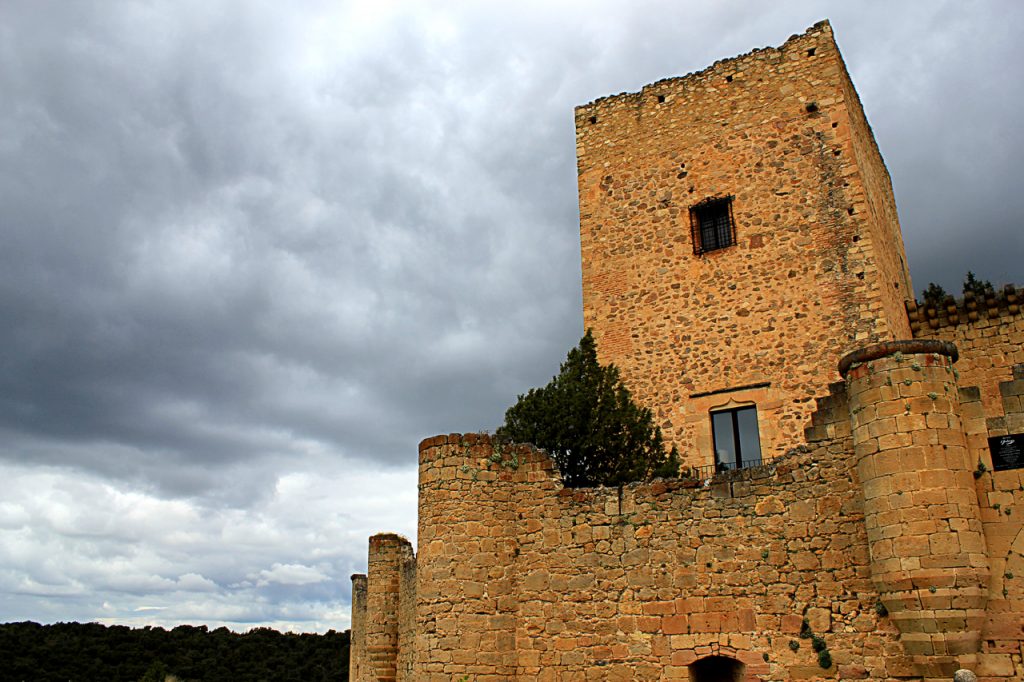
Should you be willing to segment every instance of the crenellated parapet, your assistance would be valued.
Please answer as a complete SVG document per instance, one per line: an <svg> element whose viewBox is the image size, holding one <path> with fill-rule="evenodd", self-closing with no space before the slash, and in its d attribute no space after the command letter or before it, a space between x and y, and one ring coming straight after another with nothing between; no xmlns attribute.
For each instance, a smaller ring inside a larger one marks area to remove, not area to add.
<svg viewBox="0 0 1024 682"><path fill-rule="evenodd" d="M1024 362L1024 315L1022 311L1022 292L1013 285L981 297L969 293L957 301L951 297L938 307L928 306L915 301L906 303L914 338L933 338L955 344L961 356L957 368L961 385L979 387L983 408L994 417L1002 410L999 383L1011 380L1013 366Z"/></svg>
<svg viewBox="0 0 1024 682"><path fill-rule="evenodd" d="M910 300L905 302L908 317L914 337L930 337L934 330L961 325L968 325L1001 318L1012 318L1021 314L1024 294L1013 285L1006 285L1003 289L989 292L981 296L969 291L960 299L949 296L939 304Z"/></svg>

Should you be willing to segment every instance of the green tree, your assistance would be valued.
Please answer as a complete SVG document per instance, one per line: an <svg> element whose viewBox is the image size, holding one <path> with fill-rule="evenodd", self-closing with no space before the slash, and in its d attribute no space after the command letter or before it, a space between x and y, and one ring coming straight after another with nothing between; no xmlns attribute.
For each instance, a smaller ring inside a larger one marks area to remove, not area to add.
<svg viewBox="0 0 1024 682"><path fill-rule="evenodd" d="M614 365L603 366L598 362L595 342L589 329L577 346L570 351L558 374L543 388L532 389L506 411L504 424L496 431L499 437L517 442L531 443L546 450L553 458L567 487L614 485L659 477L677 476L679 468L678 454L675 448L666 453L660 428L654 424L652 412L635 404Z"/></svg>

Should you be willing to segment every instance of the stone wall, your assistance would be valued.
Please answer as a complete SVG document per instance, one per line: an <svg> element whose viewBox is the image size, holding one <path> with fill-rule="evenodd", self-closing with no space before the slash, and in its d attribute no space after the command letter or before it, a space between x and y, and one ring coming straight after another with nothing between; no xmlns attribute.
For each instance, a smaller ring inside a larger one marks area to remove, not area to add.
<svg viewBox="0 0 1024 682"><path fill-rule="evenodd" d="M720 62L697 74L655 82L639 91L601 99L576 109L584 313L585 326L593 328L602 362L615 362L638 402L653 409L668 441L678 445L687 465L707 465L713 462L709 410L735 404L756 403L764 456L778 455L799 441L821 386L838 379L835 364L844 352L870 341L910 337L903 299L911 291L889 178L827 23L821 23L782 45ZM700 255L694 253L689 209L706 198L733 195L736 245Z"/></svg>
<svg viewBox="0 0 1024 682"><path fill-rule="evenodd" d="M421 443L418 553L415 564L397 536L373 537L366 614L353 612L353 660L367 661L374 672L357 680L703 680L702 667L734 665L740 680L842 679L947 680L958 666L976 670L984 681L1019 679L1024 673L1024 510L1024 470L991 472L987 436L1024 431L1024 367L1001 387L1004 416L986 417L978 389L958 387L948 345L931 340L927 349L887 344L846 362L847 379L819 398L805 435L807 442L765 467L721 474L710 480L675 479L613 488L564 489L548 455L527 446L506 446L478 434L437 436ZM357 628L366 630L366 648L360 648ZM415 570L415 590L401 586Z"/></svg>
<svg viewBox="0 0 1024 682"><path fill-rule="evenodd" d="M421 447L420 616L426 635L417 651L424 680L568 679L689 679L689 665L714 654L742 661L747 679L809 678L824 673L809 642L798 637L804 621L826 641L835 661L831 672L866 676L865 664L885 669L881 649L896 633L875 611L860 502L843 456L848 449L849 432L843 438L795 451L769 468L743 471L711 484L681 479L619 488L563 489L547 455L523 448L497 449L486 437L453 435L426 440ZM866 644L874 637L878 656Z"/></svg>
<svg viewBox="0 0 1024 682"><path fill-rule="evenodd" d="M975 437L968 436L972 452L972 461L976 463L976 488L982 508L982 517L991 565L987 619L983 635L983 649L985 653L979 673L1010 676L1015 669L1019 678L1024 678L1024 672L1020 667L1021 641L1024 630L1024 530L1020 516L1024 514L1024 469L994 472L986 436L999 436L1011 433L1024 433L1024 365L1017 365L1012 379L999 385L1003 416L984 419L977 389L970 392L975 401L973 432Z"/></svg>

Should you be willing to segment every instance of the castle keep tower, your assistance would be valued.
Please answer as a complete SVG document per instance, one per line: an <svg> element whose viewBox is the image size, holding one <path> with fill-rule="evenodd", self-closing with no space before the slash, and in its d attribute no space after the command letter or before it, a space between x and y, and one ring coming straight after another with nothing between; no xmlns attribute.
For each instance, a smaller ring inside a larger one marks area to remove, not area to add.
<svg viewBox="0 0 1024 682"><path fill-rule="evenodd" d="M835 365L844 352L871 342L912 336L903 303L912 293L890 179L826 21L776 48L760 49L684 77L664 80L635 92L600 99L576 109L577 147L585 325L594 331L602 361L616 363L639 403L654 409L667 439L678 445L687 465L712 465L714 451L727 467L770 458L798 442L821 387L838 379Z"/></svg>

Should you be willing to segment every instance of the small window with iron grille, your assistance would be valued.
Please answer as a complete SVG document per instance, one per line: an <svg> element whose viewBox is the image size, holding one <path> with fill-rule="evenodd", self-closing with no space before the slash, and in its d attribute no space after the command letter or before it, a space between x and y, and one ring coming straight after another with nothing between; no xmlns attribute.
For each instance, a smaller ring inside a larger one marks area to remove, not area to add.
<svg viewBox="0 0 1024 682"><path fill-rule="evenodd" d="M691 227L694 253L698 255L732 246L736 243L735 224L732 213L732 196L721 198L708 198L690 208Z"/></svg>

